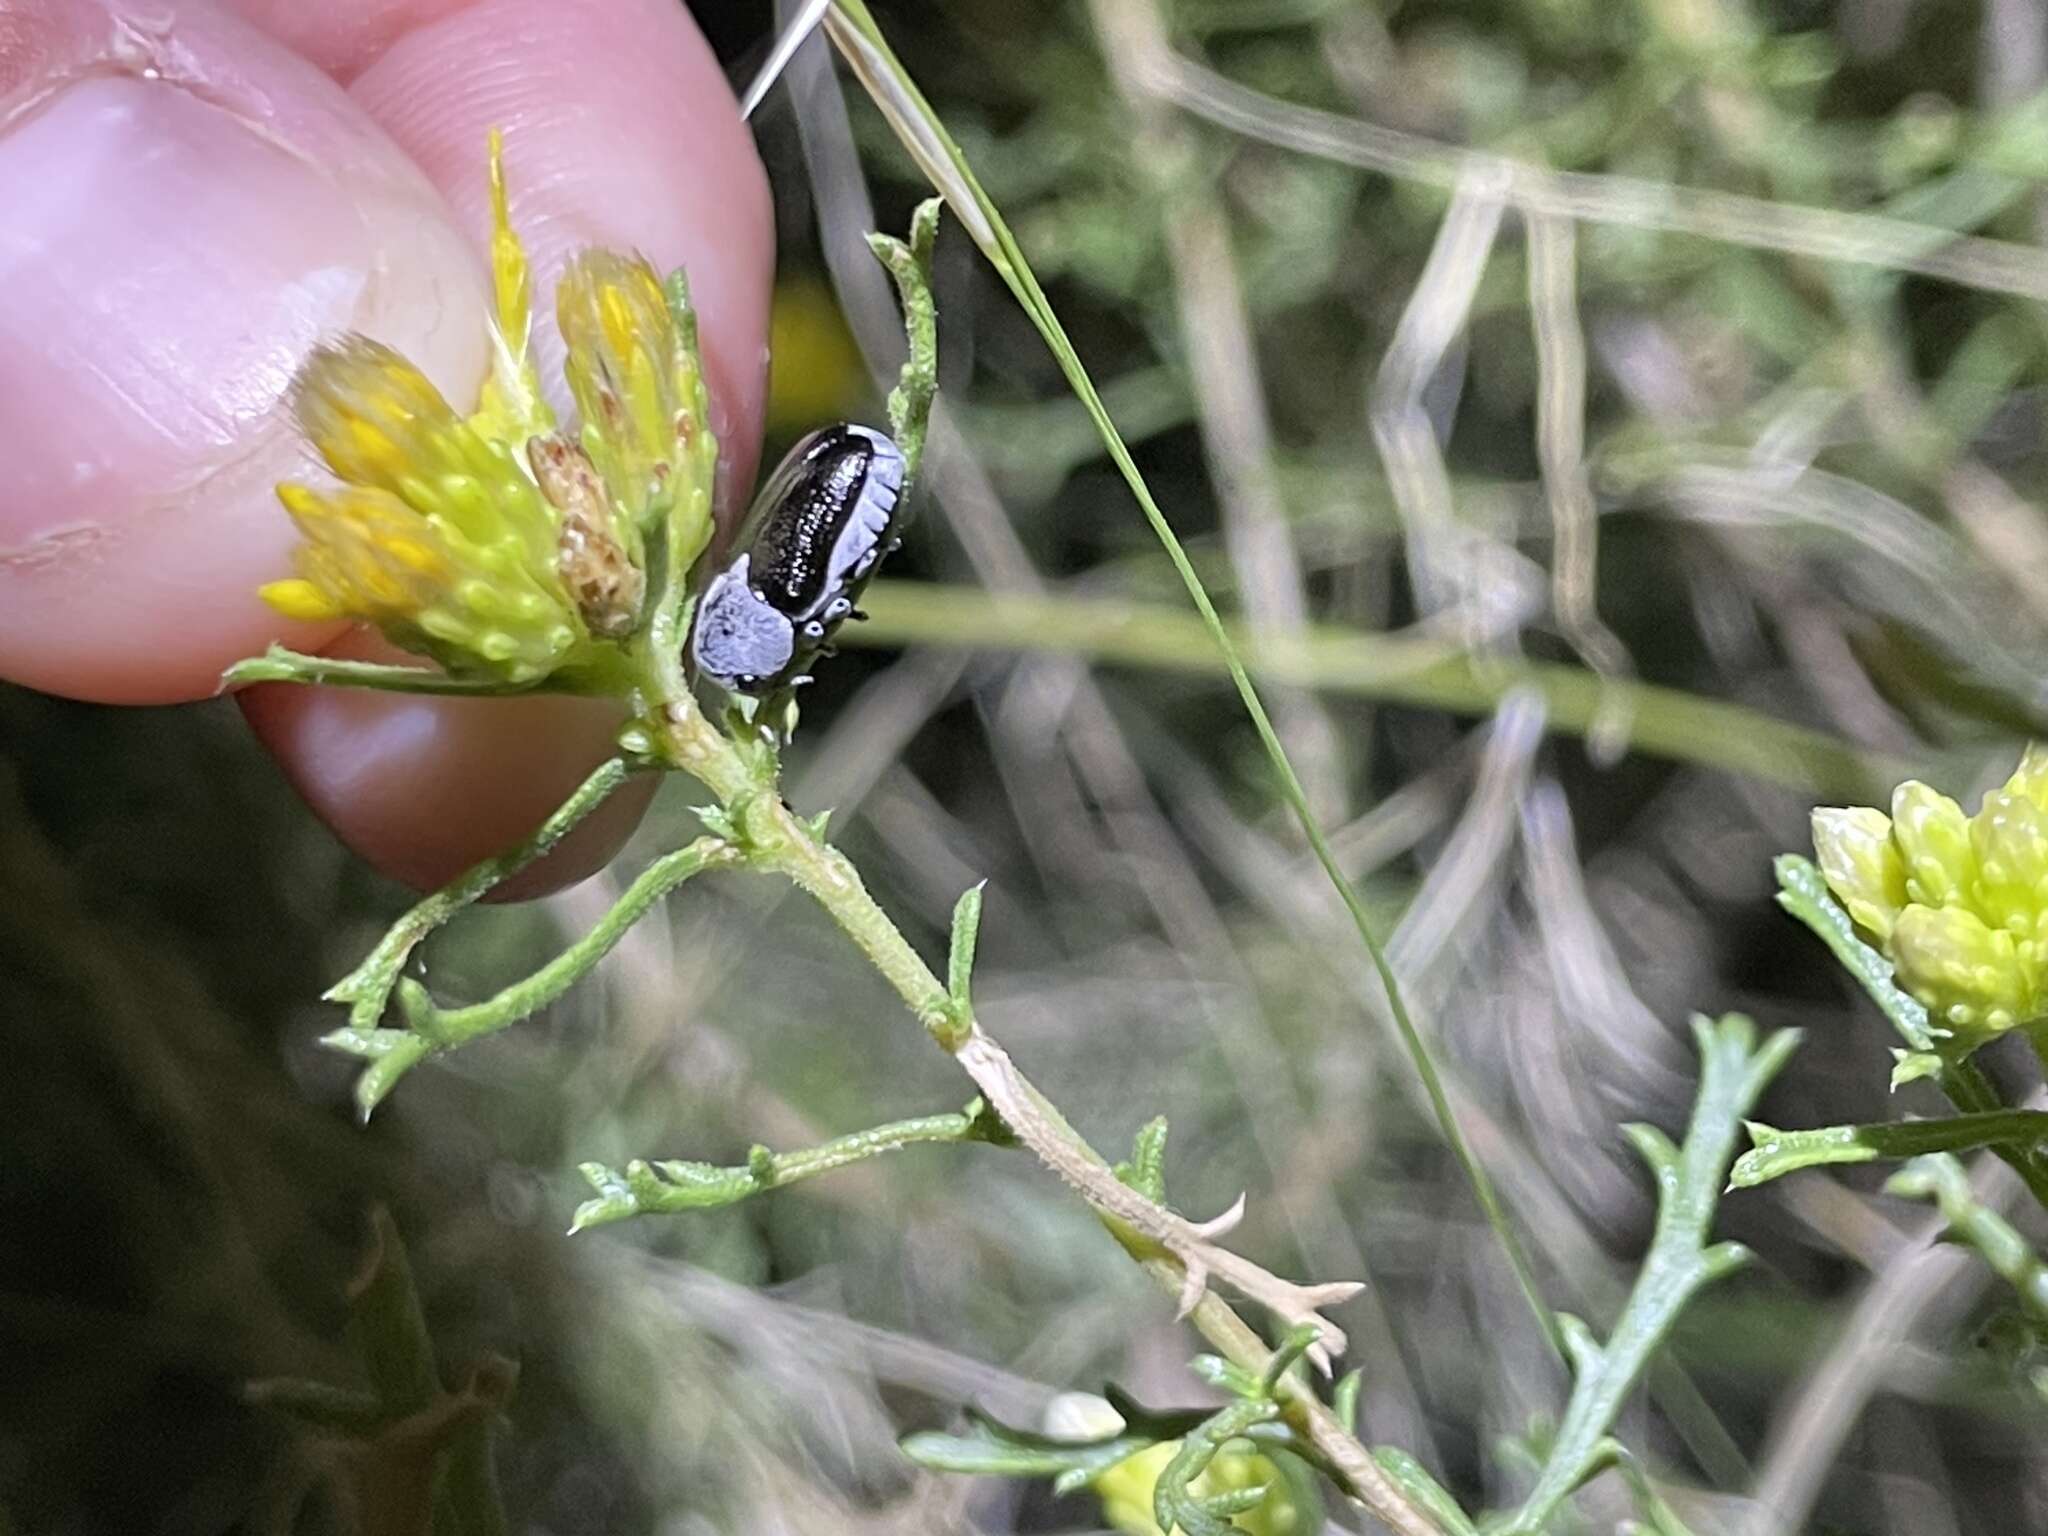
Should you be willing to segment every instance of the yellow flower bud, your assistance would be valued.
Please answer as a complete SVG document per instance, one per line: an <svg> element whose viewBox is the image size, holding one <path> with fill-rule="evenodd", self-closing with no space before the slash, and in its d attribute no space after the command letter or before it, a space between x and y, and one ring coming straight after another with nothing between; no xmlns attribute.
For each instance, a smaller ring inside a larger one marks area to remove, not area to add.
<svg viewBox="0 0 2048 1536"><path fill-rule="evenodd" d="M1892 821L1883 813L1871 807L1819 808L1811 816L1812 835L1819 866L1829 886L1855 921L1883 942L1907 901L1904 866L1892 836Z"/></svg>
<svg viewBox="0 0 2048 1536"><path fill-rule="evenodd" d="M620 503L629 527L644 530L650 506L661 505L681 451L695 425L688 407L693 395L690 364L659 277L644 259L591 249L572 258L556 289L557 322L568 349L565 373L581 414L583 446Z"/></svg>
<svg viewBox="0 0 2048 1536"><path fill-rule="evenodd" d="M299 579L265 587L264 598L293 618L356 616L374 621L398 644L432 656L451 673L518 684L536 681L558 669L587 635L557 571L556 517L503 443L487 438L457 416L430 382L396 352L361 337L315 351L294 383L293 402L302 430L345 485L333 491L286 483L278 494L306 539L294 556Z"/></svg>
<svg viewBox="0 0 2048 1536"><path fill-rule="evenodd" d="M2030 743L2025 750L2020 763L2002 788L2007 795L2023 796L2044 811L2048 811L2048 747L2040 743Z"/></svg>
<svg viewBox="0 0 2048 1536"><path fill-rule="evenodd" d="M2027 958L2039 960L2048 908L2048 813L2023 794L1995 791L1986 796L1979 813L1968 823L1977 876L1970 905L1988 926L2010 933Z"/></svg>

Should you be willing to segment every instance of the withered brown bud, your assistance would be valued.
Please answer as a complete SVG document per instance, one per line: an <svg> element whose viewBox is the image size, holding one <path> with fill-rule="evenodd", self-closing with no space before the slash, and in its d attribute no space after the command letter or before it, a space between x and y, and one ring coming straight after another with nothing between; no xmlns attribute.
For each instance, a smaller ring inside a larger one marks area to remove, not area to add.
<svg viewBox="0 0 2048 1536"><path fill-rule="evenodd" d="M559 513L557 568L591 635L617 640L634 629L645 592L645 575L616 535L614 518L603 481L583 448L561 437L553 435L531 439L527 455L542 494Z"/></svg>

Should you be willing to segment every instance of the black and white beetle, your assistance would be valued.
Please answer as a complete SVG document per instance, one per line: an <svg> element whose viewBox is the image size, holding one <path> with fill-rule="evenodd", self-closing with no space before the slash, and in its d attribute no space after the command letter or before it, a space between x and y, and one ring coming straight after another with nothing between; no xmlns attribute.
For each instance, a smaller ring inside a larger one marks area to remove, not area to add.
<svg viewBox="0 0 2048 1536"><path fill-rule="evenodd" d="M707 583L697 607L690 648L698 672L731 692L762 695L804 680L800 670L822 650L836 626L855 611L856 600L881 559L898 545L895 533L905 474L904 456L888 436L859 424L841 424L812 433L800 442L766 481L736 539L737 555Z"/></svg>

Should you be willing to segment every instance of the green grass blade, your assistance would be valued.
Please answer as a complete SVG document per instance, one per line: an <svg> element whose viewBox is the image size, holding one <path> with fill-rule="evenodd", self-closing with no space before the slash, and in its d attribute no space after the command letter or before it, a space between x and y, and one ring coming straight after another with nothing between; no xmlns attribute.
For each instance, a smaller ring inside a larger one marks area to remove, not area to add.
<svg viewBox="0 0 2048 1536"><path fill-rule="evenodd" d="M1532 1266L1490 1179L1462 1134L1428 1048L1407 1009L1398 981L1357 893L1343 873L1234 644L1186 552L1157 503L1008 226L980 186L961 151L888 46L862 0L836 0L827 20L828 32L907 149L916 158L1039 331L1185 586L1254 726L1283 794L1316 858L1344 904L1384 988L1390 1014L1417 1073L1443 1135L1471 1185L1544 1334L1561 1349L1560 1327L1537 1286Z"/></svg>

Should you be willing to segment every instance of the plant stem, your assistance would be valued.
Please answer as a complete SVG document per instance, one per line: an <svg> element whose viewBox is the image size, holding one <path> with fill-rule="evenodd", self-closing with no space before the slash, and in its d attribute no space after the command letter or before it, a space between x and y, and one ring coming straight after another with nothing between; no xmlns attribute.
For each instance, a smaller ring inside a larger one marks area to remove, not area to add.
<svg viewBox="0 0 2048 1536"><path fill-rule="evenodd" d="M1888 1181L1885 1192L1896 1196L1935 1200L1954 1237L1978 1251L1990 1268L2010 1285L2023 1306L2037 1322L2048 1321L2048 1270L2018 1231L1997 1212L1979 1201L1961 1164L1950 1155L1936 1154L1915 1160Z"/></svg>
<svg viewBox="0 0 2048 1536"><path fill-rule="evenodd" d="M1313 624L1297 637L1225 623L1252 671L1268 681L1465 714L1488 714L1514 689L1532 686L1542 694L1550 728L1583 736L1616 709L1628 715L1627 748L1676 761L1768 779L1852 803L1872 799L1913 769L1828 735L1722 701L1624 678L1604 679L1581 667L1500 657L1478 664L1457 646L1442 640ZM1198 616L1158 604L1065 596L1038 596L881 579L863 599L871 621L843 631L839 643L850 646L929 646L1045 652L1084 656L1141 668L1215 675L1226 669Z"/></svg>
<svg viewBox="0 0 2048 1536"><path fill-rule="evenodd" d="M439 926L515 872L541 857L624 782L630 770L624 759L612 758L597 767L530 837L504 853L478 863L451 884L423 898L394 923L367 957L325 994L325 1000L350 1003L350 1027L366 1034L380 1022L398 975L414 947Z"/></svg>
<svg viewBox="0 0 2048 1536"><path fill-rule="evenodd" d="M432 1422L437 1410L447 1417L428 1432L438 1443L443 1468L433 1495L433 1536L503 1536L508 1529L497 1491L490 1444L492 1407L510 1394L511 1366L499 1361L477 1375L490 1390L473 1403L460 1402L479 1392L475 1383L453 1397L444 1388L402 1240L390 1213L380 1205L372 1210L372 1248L348 1295L350 1337L384 1415L392 1421Z"/></svg>
<svg viewBox="0 0 2048 1536"><path fill-rule="evenodd" d="M1608 1432L1623 1402L1677 1318L1698 1289L1746 1261L1747 1251L1734 1243L1707 1244L1706 1239L1742 1118L1797 1044L1797 1033L1785 1030L1757 1045L1753 1023L1736 1014L1717 1022L1693 1021L1703 1068L1693 1116L1682 1149L1651 1126L1625 1127L1656 1178L1659 1212L1655 1234L1634 1285L1605 1345L1598 1344L1584 1324L1572 1320L1567 1335L1575 1379L1568 1407L1533 1488L1512 1518L1499 1527L1499 1536L1538 1536L1566 1497L1614 1457Z"/></svg>
<svg viewBox="0 0 2048 1536"><path fill-rule="evenodd" d="M1753 1122L1748 1127L1753 1149L1738 1159L1730 1174L1730 1188L1752 1188L1797 1170L1825 1165L1862 1163L1888 1158L1909 1158L1937 1152L1960 1152L1984 1147L2033 1148L2048 1140L2048 1113L2026 1110L1994 1110L1938 1119L1842 1125L1788 1131Z"/></svg>
<svg viewBox="0 0 2048 1536"><path fill-rule="evenodd" d="M721 838L703 837L650 863L591 930L535 972L480 1003L447 1010L437 1008L423 987L401 983L400 1000L409 1027L439 1048L455 1047L518 1023L560 997L620 941L650 906L688 879L708 869L730 867L740 862L737 852Z"/></svg>
<svg viewBox="0 0 2048 1536"><path fill-rule="evenodd" d="M1119 1182L1099 1154L1068 1124L969 1015L955 1008L953 996L870 895L849 859L817 837L783 802L775 784L707 719L691 698L668 702L662 744L668 762L703 782L727 810L748 865L782 874L810 894L854 941L936 1042L959 1061L1007 1128L1047 1166L1091 1203L1115 1237L1169 1293L1186 1297L1191 1269L1206 1260L1218 1275L1272 1303L1262 1270L1226 1266L1231 1255L1202 1246L1202 1258L1190 1259L1192 1227ZM1438 1528L1379 1467L1363 1446L1308 1389L1289 1378L1279 1384L1286 1418L1344 1479L1351 1493L1398 1536L1435 1536ZM1228 1304L1204 1288L1191 1308L1196 1329L1230 1361L1256 1374L1266 1369L1271 1353ZM1314 1299L1313 1287L1294 1298L1300 1306Z"/></svg>

